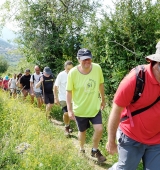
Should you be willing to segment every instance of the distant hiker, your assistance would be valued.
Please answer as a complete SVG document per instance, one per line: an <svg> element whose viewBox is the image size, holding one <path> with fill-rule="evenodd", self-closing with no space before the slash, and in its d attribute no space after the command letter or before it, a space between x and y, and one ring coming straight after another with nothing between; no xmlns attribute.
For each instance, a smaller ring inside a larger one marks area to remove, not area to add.
<svg viewBox="0 0 160 170"><path fill-rule="evenodd" d="M84 147L86 135L86 130L90 127L90 123L92 123L94 130L93 140L93 144L91 152L91 156L97 158L98 162L104 162L106 159L101 153L98 147L100 141L102 136L103 127L102 126L102 121L101 110L103 110L105 106L104 89L104 80L101 67L97 64L96 63L92 63L92 56L91 52L87 49L80 49L77 54L77 59L80 64L76 67L72 68L68 74L67 85L66 90L67 88L67 100L68 114L71 120L76 120L76 122L78 127L79 133L78 131L78 136L80 143L80 148L81 152L85 152ZM72 105L72 101L73 103L73 108Z"/></svg>
<svg viewBox="0 0 160 170"><path fill-rule="evenodd" d="M14 99L16 96L16 76L18 75L14 74L13 75L12 79L11 77L8 83L10 91L10 97L11 95Z"/></svg>
<svg viewBox="0 0 160 170"><path fill-rule="evenodd" d="M41 107L43 103L42 96L42 89L41 91L40 87L36 88L36 84L39 82L40 78L42 75L42 73L40 71L40 67L36 65L34 68L35 73L33 74L32 75L30 81L30 87L32 92L37 99L37 104L39 108Z"/></svg>
<svg viewBox="0 0 160 170"><path fill-rule="evenodd" d="M41 87L43 96L44 102L46 105L46 118L50 120L51 118L51 114L50 116L51 109L54 104L54 97L53 90L54 80L51 69L49 67L45 67L43 71L43 75L40 77L40 81L36 84L36 88L37 88Z"/></svg>
<svg viewBox="0 0 160 170"><path fill-rule="evenodd" d="M65 134L68 136L72 130L70 127L70 120L68 115L68 111L66 101L66 89L67 79L68 73L73 66L73 63L70 61L66 61L64 65L64 68L65 70L59 73L56 79L54 86L54 96L55 104L61 105L63 113L64 113L63 115L63 119L65 126Z"/></svg>
<svg viewBox="0 0 160 170"><path fill-rule="evenodd" d="M9 87L8 85L9 79L8 75L6 75L3 80L2 84L3 90L8 91Z"/></svg>
<svg viewBox="0 0 160 170"><path fill-rule="evenodd" d="M0 88L2 88L3 80L2 76L1 78L0 76Z"/></svg>
<svg viewBox="0 0 160 170"><path fill-rule="evenodd" d="M22 77L22 73L20 73L17 75L16 84L16 91L17 95L20 95L21 93L20 78Z"/></svg>
<svg viewBox="0 0 160 170"><path fill-rule="evenodd" d="M135 90L137 80L136 75L136 69L134 69L128 74L124 78L121 82L114 96L112 107L108 121L108 140L106 146L108 153L112 155L118 152L118 161L108 170L137 170L140 162L144 165L140 169L147 170L160 170L160 122L159 124L160 117L160 40L156 46L156 53L145 57L149 64L144 64L145 73L145 77L144 81L145 83L143 92L140 97L137 101L133 103L132 101ZM148 48L151 44L148 42Z"/></svg>
<svg viewBox="0 0 160 170"><path fill-rule="evenodd" d="M30 94L31 99L31 103L33 103L34 99L34 94L32 94L32 92L30 88L30 80L31 76L30 73L30 69L26 69L24 75L23 74L20 80L20 85L23 95L24 99L26 99L27 95Z"/></svg>

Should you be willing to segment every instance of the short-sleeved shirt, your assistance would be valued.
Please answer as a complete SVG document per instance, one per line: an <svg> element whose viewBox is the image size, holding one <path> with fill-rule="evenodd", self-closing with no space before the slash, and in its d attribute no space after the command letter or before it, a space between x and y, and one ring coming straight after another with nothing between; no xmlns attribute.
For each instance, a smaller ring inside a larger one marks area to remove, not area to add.
<svg viewBox="0 0 160 170"><path fill-rule="evenodd" d="M129 113L144 107L148 106L154 102L160 95L160 84L155 78L152 72L152 68L150 64L149 65L145 65L145 85L144 90L141 96L135 103L131 103L133 96L136 82L136 78L134 70L130 73L123 79L118 88L114 98L114 101L117 105L125 108L122 112L121 116L128 115ZM135 140L144 144L150 144L148 145L156 144L160 144L160 122L159 124L160 118L160 101L153 106L147 110L137 115L132 117L133 122L133 126L131 126L130 118L120 123L120 127L125 134L131 138Z"/></svg>
<svg viewBox="0 0 160 170"><path fill-rule="evenodd" d="M60 72L57 77L55 82L55 86L59 87L58 88L58 95L59 101L66 101L66 91L67 77L68 75L66 71L65 70L61 72Z"/></svg>
<svg viewBox="0 0 160 170"><path fill-rule="evenodd" d="M44 77L46 76L42 75L44 80L43 83L42 87L43 85L42 90L44 87L44 93L49 94L53 94L53 91L54 79L52 75L48 76L50 77Z"/></svg>
<svg viewBox="0 0 160 170"><path fill-rule="evenodd" d="M25 89L30 89L30 81L31 75L25 76L27 75L23 75L20 79L20 84L22 84L24 88ZM25 86L26 87L24 87L24 86Z"/></svg>
<svg viewBox="0 0 160 170"><path fill-rule="evenodd" d="M40 86L39 88L37 88L35 87L38 82L39 82L40 78L42 75L41 71L40 74L33 73L35 74L31 75L30 82L33 82L33 91L36 92L41 92Z"/></svg>
<svg viewBox="0 0 160 170"><path fill-rule="evenodd" d="M95 117L98 112L99 112L100 108L100 101L101 103L99 91L100 84L104 83L104 80L101 67L98 64L92 63L92 70L86 75L80 73L77 67L72 68L68 74L66 90L68 91L72 91L73 109L75 116L84 117Z"/></svg>

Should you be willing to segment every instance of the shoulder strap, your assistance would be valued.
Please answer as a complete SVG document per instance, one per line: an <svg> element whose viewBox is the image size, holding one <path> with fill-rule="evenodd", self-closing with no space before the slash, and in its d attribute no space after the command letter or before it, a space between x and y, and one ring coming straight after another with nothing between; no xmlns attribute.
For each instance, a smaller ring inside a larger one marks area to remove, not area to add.
<svg viewBox="0 0 160 170"><path fill-rule="evenodd" d="M32 77L33 79L33 84L35 79L34 75L33 73Z"/></svg>
<svg viewBox="0 0 160 170"><path fill-rule="evenodd" d="M136 110L132 112L131 113L132 117L138 114L140 114L140 113L145 111L150 108L154 105L160 100L160 96L158 96L158 98L151 104L150 105L140 109ZM123 121L129 118L127 115L123 117L122 117L120 121Z"/></svg>
<svg viewBox="0 0 160 170"><path fill-rule="evenodd" d="M136 76L136 85L133 98L131 103L135 103L140 97L143 92L145 84L145 69L144 65L140 65L135 68Z"/></svg>

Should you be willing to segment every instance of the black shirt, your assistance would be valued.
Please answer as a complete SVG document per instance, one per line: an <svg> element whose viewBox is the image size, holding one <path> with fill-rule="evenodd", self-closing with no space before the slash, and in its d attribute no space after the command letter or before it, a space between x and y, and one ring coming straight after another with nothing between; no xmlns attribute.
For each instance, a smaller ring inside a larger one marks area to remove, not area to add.
<svg viewBox="0 0 160 170"><path fill-rule="evenodd" d="M20 84L22 84L24 88L25 89L30 89L30 81L31 75L25 76L27 75L23 75L20 79ZM24 87L24 86L25 86L26 87Z"/></svg>
<svg viewBox="0 0 160 170"><path fill-rule="evenodd" d="M45 77L43 74L43 78L44 82L43 80L42 90L43 92L43 86L44 88L44 92L48 94L53 94L53 91L54 79L52 75L48 76L50 77Z"/></svg>

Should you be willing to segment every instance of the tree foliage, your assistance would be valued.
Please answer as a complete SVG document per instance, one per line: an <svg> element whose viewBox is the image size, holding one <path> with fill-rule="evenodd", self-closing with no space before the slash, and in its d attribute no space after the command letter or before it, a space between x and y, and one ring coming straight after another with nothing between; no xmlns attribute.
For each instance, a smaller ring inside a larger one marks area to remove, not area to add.
<svg viewBox="0 0 160 170"><path fill-rule="evenodd" d="M86 0L40 0L33 1L31 0L18 0L17 2L11 3L7 6L8 10L11 6L18 6L18 11L15 13L14 20L16 20L19 25L20 29L20 35L17 41L21 47L22 54L27 57L28 60L41 65L42 66L46 66L46 65L50 66L53 70L57 70L59 66L61 67L63 61L67 59L75 60L75 56L80 46L81 39L80 34L86 25L89 20L89 16L93 14L97 5L92 0L92 5L90 1Z"/></svg>
<svg viewBox="0 0 160 170"><path fill-rule="evenodd" d="M93 52L95 56L95 61L100 63L102 67L104 73L105 81L106 93L109 98L113 98L113 94L114 94L120 81L129 70L137 65L145 63L145 56L155 53L155 47L158 40L160 40L160 18L159 20L160 12L160 2L159 0L153 4L150 0L145 1L139 0L120 0L115 2L115 10L108 14L109 13L104 12L103 14L104 18L100 20L94 20L91 25L90 29L85 37L84 45L90 48Z"/></svg>
<svg viewBox="0 0 160 170"><path fill-rule="evenodd" d="M5 73L7 70L9 66L8 63L3 56L0 56L0 73Z"/></svg>

